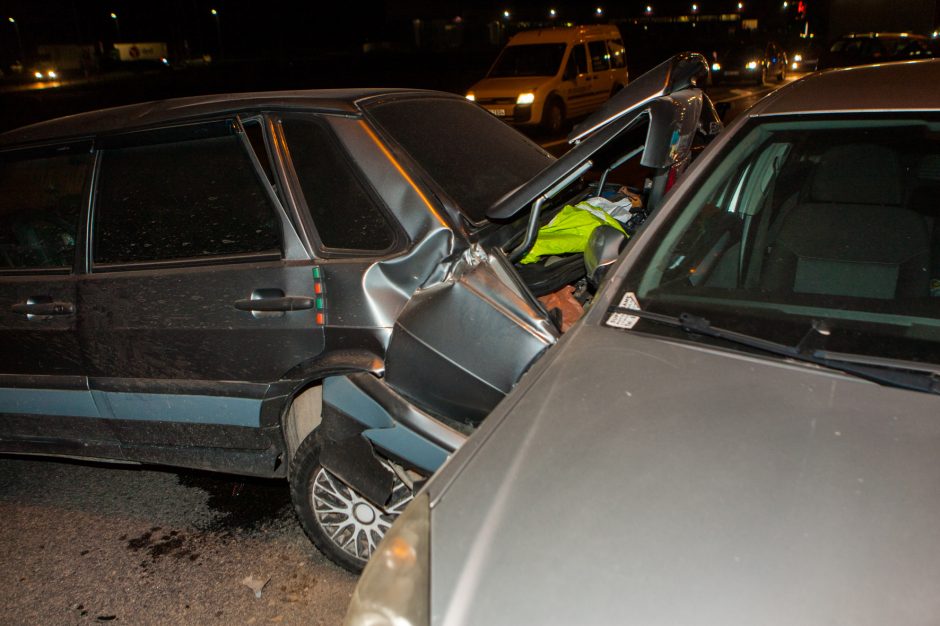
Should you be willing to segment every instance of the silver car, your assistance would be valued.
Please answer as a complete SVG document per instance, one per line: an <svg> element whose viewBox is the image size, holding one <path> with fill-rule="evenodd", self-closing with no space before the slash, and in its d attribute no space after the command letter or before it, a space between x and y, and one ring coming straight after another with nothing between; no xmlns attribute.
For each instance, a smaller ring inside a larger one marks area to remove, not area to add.
<svg viewBox="0 0 940 626"><path fill-rule="evenodd" d="M650 624L688 625L935 624L940 620L940 128L940 60L829 71L802 79L763 99L708 147L610 272L589 313L548 352L402 514L360 580L346 621L349 625Z"/></svg>

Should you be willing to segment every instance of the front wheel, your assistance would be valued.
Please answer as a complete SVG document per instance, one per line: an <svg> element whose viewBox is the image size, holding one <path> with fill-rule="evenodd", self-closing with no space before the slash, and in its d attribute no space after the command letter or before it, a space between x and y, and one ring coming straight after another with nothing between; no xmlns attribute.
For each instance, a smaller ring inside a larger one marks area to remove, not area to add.
<svg viewBox="0 0 940 626"><path fill-rule="evenodd" d="M565 120L565 115L564 110L560 102L556 98L552 98L546 104L542 116L542 126L545 132L553 136L559 134L563 131Z"/></svg>
<svg viewBox="0 0 940 626"><path fill-rule="evenodd" d="M379 507L366 499L319 463L320 446L315 433L310 433L295 453L290 479L291 497L304 531L322 553L335 563L354 573L361 571L394 521L413 498L412 490L401 481L389 463L383 460L382 464L396 478L390 501L385 507Z"/></svg>

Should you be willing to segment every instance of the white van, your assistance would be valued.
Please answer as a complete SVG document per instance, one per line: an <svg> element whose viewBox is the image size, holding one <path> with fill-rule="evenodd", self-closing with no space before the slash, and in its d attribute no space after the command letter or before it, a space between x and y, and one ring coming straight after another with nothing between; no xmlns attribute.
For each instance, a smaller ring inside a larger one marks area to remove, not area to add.
<svg viewBox="0 0 940 626"><path fill-rule="evenodd" d="M540 125L550 133L560 133L567 120L590 113L598 108L613 94L628 83L628 72L624 46L616 26L596 26L544 29L519 33L512 38L500 54L485 78L475 84L466 95L496 116L515 125Z"/></svg>

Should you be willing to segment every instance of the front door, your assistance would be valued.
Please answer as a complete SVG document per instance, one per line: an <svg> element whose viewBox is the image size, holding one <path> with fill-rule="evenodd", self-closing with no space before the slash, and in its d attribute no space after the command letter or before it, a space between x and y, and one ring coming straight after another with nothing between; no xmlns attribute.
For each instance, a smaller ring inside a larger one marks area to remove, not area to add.
<svg viewBox="0 0 940 626"><path fill-rule="evenodd" d="M78 326L82 312L78 305L74 270L77 251L81 249L81 222L93 161L90 142L31 150L12 151L0 155L0 343L3 352L0 361L0 448L6 451L63 453L81 456L112 457L121 456L108 423L101 418L87 386L84 362L78 338Z"/></svg>

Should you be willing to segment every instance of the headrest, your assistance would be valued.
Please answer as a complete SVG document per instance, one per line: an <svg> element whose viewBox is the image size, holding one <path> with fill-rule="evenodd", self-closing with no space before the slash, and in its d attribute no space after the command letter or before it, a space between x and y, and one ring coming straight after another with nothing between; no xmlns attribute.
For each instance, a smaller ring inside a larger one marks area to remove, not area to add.
<svg viewBox="0 0 940 626"><path fill-rule="evenodd" d="M814 175L811 194L812 199L817 202L881 205L900 205L902 201L901 176L900 164L896 153L891 149L873 144L850 144L831 148L823 153Z"/></svg>

